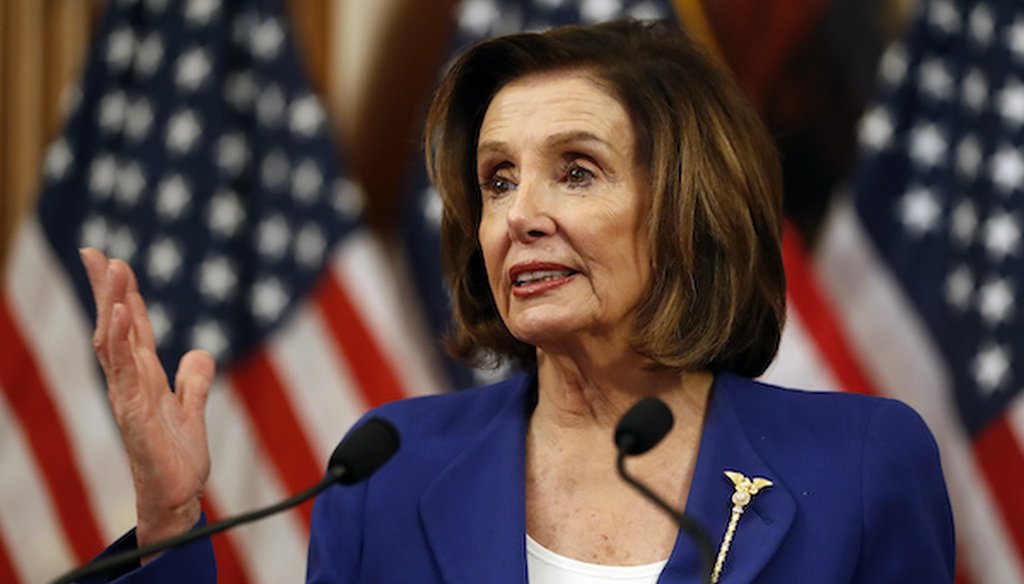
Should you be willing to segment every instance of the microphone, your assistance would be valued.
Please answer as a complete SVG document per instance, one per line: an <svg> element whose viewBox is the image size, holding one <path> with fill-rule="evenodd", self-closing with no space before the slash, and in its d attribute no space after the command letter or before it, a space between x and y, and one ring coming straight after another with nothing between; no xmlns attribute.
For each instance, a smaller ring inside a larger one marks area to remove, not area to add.
<svg viewBox="0 0 1024 584"><path fill-rule="evenodd" d="M658 444L671 429L674 421L671 411L662 401L654 397L645 397L632 406L622 417L616 427L614 437L618 451L617 462L617 470L621 477L649 500L674 519L679 526L697 545L704 583L711 583L713 550L711 542L706 530L695 520L683 513L676 510L644 484L638 481L626 471L625 462L626 457L645 453Z"/></svg>
<svg viewBox="0 0 1024 584"><path fill-rule="evenodd" d="M300 504L335 483L350 485L366 479L379 469L400 447L400 437L392 422L376 417L372 417L355 429L336 447L330 459L325 477L312 487L281 502L187 532L131 550L127 550L87 564L66 574L52 584L70 584L79 579L108 571L147 556L218 533L242 524L258 520Z"/></svg>

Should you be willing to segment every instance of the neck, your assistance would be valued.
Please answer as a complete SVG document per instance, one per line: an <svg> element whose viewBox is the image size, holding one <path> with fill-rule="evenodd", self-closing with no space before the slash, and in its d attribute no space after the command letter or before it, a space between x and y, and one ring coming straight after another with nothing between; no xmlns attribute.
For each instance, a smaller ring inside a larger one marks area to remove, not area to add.
<svg viewBox="0 0 1024 584"><path fill-rule="evenodd" d="M712 380L711 374L706 372L680 372L650 367L645 359L631 352L615 358L589 359L585 357L553 354L538 350L538 402L531 425L556 429L587 428L602 429L613 428L625 411L641 398L648 396L659 397L669 406L677 420L691 427L701 427Z"/></svg>

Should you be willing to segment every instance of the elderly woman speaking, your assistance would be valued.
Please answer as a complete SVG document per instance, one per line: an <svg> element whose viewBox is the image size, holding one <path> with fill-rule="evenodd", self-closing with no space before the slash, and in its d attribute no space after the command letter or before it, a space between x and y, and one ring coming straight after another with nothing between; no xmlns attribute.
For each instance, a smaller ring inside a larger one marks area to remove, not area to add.
<svg viewBox="0 0 1024 584"><path fill-rule="evenodd" d="M699 546L669 516L646 500L617 475L613 430L623 413L642 397L658 396L677 422L657 447L630 460L630 470L708 532L717 549L713 579L722 582L950 582L954 552L952 519L935 443L919 416L899 402L861 396L792 391L755 383L776 352L785 311L785 284L780 251L781 180L773 144L734 81L693 43L667 26L625 22L502 37L475 45L453 64L432 104L425 133L429 168L444 202L442 251L455 314L448 347L466 360L513 360L527 373L489 387L392 403L372 412L398 427L404 446L377 474L359 485L330 487L315 502L307 581L319 583L603 583L704 582ZM136 534L116 545L128 547L190 530L201 518L199 502L210 466L201 414L214 369L204 353L186 354L172 395L153 355L145 310L127 267L90 249L82 253L98 300L97 351L108 376L112 404L133 464L139 514ZM213 555L208 540L164 553L121 575L121 581L214 581Z"/></svg>

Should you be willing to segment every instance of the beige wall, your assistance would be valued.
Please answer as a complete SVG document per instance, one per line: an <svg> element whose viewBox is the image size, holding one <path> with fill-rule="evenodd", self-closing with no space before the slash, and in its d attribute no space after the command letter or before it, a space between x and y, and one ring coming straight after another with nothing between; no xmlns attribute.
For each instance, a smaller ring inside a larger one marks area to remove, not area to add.
<svg viewBox="0 0 1024 584"><path fill-rule="evenodd" d="M389 230L405 177L393 169L404 168L416 147L421 104L426 100L447 48L452 25L449 17L455 0L292 0L286 4L315 89L321 93L335 123L337 136L345 147L351 169L361 179L368 195L370 220L376 229ZM105 0L0 0L0 257L5 259L16 224L35 202L40 166L45 146L59 130L61 92L76 79L92 30Z"/></svg>

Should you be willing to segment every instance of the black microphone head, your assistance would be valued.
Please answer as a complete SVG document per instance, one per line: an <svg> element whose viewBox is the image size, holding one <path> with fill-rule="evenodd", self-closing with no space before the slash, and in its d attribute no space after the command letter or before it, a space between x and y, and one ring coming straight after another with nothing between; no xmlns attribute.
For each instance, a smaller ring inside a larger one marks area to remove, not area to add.
<svg viewBox="0 0 1024 584"><path fill-rule="evenodd" d="M626 455L637 455L648 451L664 438L671 429L674 422L673 416L666 404L656 397L646 397L634 404L622 417L617 425L615 432L615 442L620 452Z"/></svg>
<svg viewBox="0 0 1024 584"><path fill-rule="evenodd" d="M391 422L377 417L372 417L356 428L336 447L329 461L328 472L334 475L341 484L349 485L364 480L375 472L396 452L400 445L400 439L397 430Z"/></svg>

